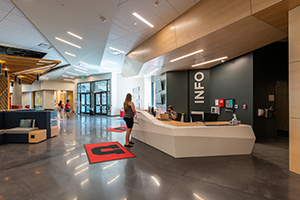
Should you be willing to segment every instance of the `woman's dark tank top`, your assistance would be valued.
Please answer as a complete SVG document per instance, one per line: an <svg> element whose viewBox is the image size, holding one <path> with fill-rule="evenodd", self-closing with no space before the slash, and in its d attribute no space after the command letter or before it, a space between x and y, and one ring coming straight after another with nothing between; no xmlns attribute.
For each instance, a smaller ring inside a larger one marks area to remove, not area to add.
<svg viewBox="0 0 300 200"><path fill-rule="evenodd" d="M134 116L134 112L133 114L132 108L129 104L127 107L127 111L126 109L124 116L126 118L133 118Z"/></svg>

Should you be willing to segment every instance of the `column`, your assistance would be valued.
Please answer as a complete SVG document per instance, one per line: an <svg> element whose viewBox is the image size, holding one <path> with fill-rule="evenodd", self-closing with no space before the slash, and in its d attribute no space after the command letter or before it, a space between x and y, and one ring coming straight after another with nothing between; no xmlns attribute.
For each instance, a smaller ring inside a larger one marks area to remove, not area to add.
<svg viewBox="0 0 300 200"><path fill-rule="evenodd" d="M20 83L15 83L13 88L13 92L12 105L22 105L22 85L18 84Z"/></svg>
<svg viewBox="0 0 300 200"><path fill-rule="evenodd" d="M300 174L300 106L299 102L300 96L300 40L300 6L299 6L289 11L289 118L290 116L289 139L290 144L289 147L289 157L290 171Z"/></svg>

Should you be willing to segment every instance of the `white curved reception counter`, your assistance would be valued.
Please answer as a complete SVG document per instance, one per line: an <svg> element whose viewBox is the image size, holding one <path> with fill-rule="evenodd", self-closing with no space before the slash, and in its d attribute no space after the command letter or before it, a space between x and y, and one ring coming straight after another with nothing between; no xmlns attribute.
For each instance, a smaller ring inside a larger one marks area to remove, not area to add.
<svg viewBox="0 0 300 200"><path fill-rule="evenodd" d="M191 157L217 156L228 155L241 155L250 154L252 151L254 143L256 138L250 125L226 125L223 123L200 124L168 121L164 122L157 119L145 111L138 111L136 122L133 127L132 136L133 137L170 155L176 158Z"/></svg>

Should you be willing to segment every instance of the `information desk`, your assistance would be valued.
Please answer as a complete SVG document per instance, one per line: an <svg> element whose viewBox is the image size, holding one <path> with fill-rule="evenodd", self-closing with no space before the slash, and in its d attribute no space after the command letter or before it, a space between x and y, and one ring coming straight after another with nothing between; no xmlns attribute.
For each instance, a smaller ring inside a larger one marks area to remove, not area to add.
<svg viewBox="0 0 300 200"><path fill-rule="evenodd" d="M137 118L132 131L132 137L137 139L166 153L176 158L210 156L235 155L243 155L250 154L252 151L254 143L256 138L250 125L231 125L227 122L212 122L205 124L188 123L173 121L160 121L145 111L139 111L137 114Z"/></svg>

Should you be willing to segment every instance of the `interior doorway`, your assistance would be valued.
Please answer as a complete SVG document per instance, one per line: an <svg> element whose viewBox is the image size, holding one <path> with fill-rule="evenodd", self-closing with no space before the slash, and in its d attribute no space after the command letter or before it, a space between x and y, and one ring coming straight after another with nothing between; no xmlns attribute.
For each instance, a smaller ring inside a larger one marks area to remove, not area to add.
<svg viewBox="0 0 300 200"><path fill-rule="evenodd" d="M276 93L276 116L275 114L276 120L276 124L277 136L281 136L288 137L289 135L289 94L288 92L289 90L287 81L278 81L277 80L275 89Z"/></svg>

